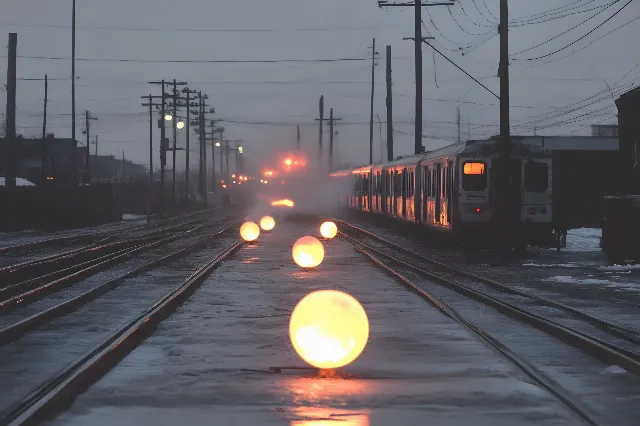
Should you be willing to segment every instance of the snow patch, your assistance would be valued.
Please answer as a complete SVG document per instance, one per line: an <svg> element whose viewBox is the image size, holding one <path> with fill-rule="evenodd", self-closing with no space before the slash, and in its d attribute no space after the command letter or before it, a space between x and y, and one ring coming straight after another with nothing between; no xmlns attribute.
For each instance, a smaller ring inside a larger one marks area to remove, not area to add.
<svg viewBox="0 0 640 426"><path fill-rule="evenodd" d="M589 278L577 278L570 276L556 276L548 278L547 281L568 284L598 285L602 285L603 287L617 289L618 291L625 290L629 291L640 292L640 284L634 283L615 282L615 281L601 279Z"/></svg>
<svg viewBox="0 0 640 426"><path fill-rule="evenodd" d="M618 375L626 373L627 371L623 368L619 366L615 365L612 365L604 369L604 373L614 375Z"/></svg>
<svg viewBox="0 0 640 426"><path fill-rule="evenodd" d="M624 272L630 272L633 270L640 269L640 264L636 264L632 265L619 265L601 266L599 269L607 271Z"/></svg>
<svg viewBox="0 0 640 426"><path fill-rule="evenodd" d="M567 236L567 244L566 251L575 252L597 252L601 251L600 241L602 234L602 229L598 228L582 228L578 229L569 230Z"/></svg>
<svg viewBox="0 0 640 426"><path fill-rule="evenodd" d="M577 268L581 267L581 265L572 263L562 264L543 264L529 263L525 263L521 266L537 267L544 268L554 267L573 268Z"/></svg>

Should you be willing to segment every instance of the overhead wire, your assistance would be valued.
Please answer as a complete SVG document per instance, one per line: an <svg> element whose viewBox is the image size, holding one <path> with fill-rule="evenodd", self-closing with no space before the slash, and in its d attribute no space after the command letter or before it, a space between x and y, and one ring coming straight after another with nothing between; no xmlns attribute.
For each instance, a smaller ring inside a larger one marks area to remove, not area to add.
<svg viewBox="0 0 640 426"><path fill-rule="evenodd" d="M538 57L521 59L521 60L532 61L543 59L565 50L570 47L582 40L594 32L616 16L623 10L635 0L628 0L628 2L626 3L612 15L600 24L576 40L569 44L561 48L547 54Z"/></svg>

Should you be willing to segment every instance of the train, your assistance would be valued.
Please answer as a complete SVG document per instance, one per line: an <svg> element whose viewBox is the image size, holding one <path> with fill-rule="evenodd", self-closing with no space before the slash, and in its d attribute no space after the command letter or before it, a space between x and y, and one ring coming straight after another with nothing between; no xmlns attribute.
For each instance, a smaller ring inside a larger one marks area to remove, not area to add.
<svg viewBox="0 0 640 426"><path fill-rule="evenodd" d="M337 171L330 174L330 179L341 189L340 198L341 206L373 214L383 215L397 220L415 223L423 227L449 235L460 243L496 242L498 227L494 194L496 169L499 148L497 139L480 141L466 141L414 156L402 157L390 162ZM510 210L513 214L513 233L511 237L515 247L540 246L559 248L559 239L553 223L552 188L552 152L541 146L513 141L510 145L510 161L508 169Z"/></svg>

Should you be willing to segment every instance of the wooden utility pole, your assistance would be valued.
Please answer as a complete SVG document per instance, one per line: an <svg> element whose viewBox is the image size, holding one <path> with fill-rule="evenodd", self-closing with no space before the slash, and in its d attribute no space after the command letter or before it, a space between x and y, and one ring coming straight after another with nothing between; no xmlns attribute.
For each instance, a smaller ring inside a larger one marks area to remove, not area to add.
<svg viewBox="0 0 640 426"><path fill-rule="evenodd" d="M333 152L334 130L334 123L333 108L331 108L330 111L330 121L329 119L330 127L330 135L329 156L329 161L328 168L330 174L332 172L333 164Z"/></svg>
<svg viewBox="0 0 640 426"><path fill-rule="evenodd" d="M460 108L458 105L457 110L457 142L460 143L461 143L461 123Z"/></svg>
<svg viewBox="0 0 640 426"><path fill-rule="evenodd" d="M151 222L152 208L153 177L153 96L149 94L149 156L149 185L147 203L147 222Z"/></svg>
<svg viewBox="0 0 640 426"><path fill-rule="evenodd" d="M422 3L422 0L414 0L413 2L397 3L389 3L386 1L378 1L379 7L405 7L413 6L415 11L414 28L414 37L402 38L405 40L413 40L415 49L415 73L416 83L415 106L415 135L414 152L416 155L422 153L423 116L422 118L423 96L422 59L422 43L426 40L433 39L433 37L422 37L422 7L437 6L450 6L455 4L451 2Z"/></svg>
<svg viewBox="0 0 640 426"><path fill-rule="evenodd" d="M211 119L211 192L216 193L216 143L215 139L216 129L216 122Z"/></svg>
<svg viewBox="0 0 640 426"><path fill-rule="evenodd" d="M48 92L48 77L49 76L45 75L45 90L44 97L43 120L42 140L41 155L41 184L43 185L46 183L47 173L46 167L47 161L46 131L47 125L47 114Z"/></svg>
<svg viewBox="0 0 640 426"><path fill-rule="evenodd" d="M333 152L334 130L334 125L335 121L339 121L343 118L335 118L333 115L333 107L330 110L330 118L328 119L320 118L322 119L315 119L320 121L321 130L323 125L324 121L329 121L330 127L330 135L329 154L328 169L330 173L332 171L333 161Z"/></svg>
<svg viewBox="0 0 640 426"><path fill-rule="evenodd" d="M17 33L9 33L8 57L6 97L6 123L5 127L6 155L6 161L7 163L5 177L5 193L6 199L4 204L7 211L7 229L12 230L14 226L14 221L17 217L15 209L16 205L15 201L16 174L15 169L16 117L16 79L17 37Z"/></svg>
<svg viewBox="0 0 640 426"><path fill-rule="evenodd" d="M376 49L376 40L377 39L373 38L372 57L372 72L371 89L370 112L370 129L369 160L369 164L373 164L373 122L374 106L375 84L375 74L376 58L377 54Z"/></svg>
<svg viewBox="0 0 640 426"><path fill-rule="evenodd" d="M318 158L319 164L319 168L323 167L322 166L322 151L323 131L324 109L324 96L320 96L319 107L320 118L319 125L319 160Z"/></svg>
<svg viewBox="0 0 640 426"><path fill-rule="evenodd" d="M227 179L226 175L223 171L223 149L224 149L223 145L223 141L224 127L220 127L219 129L220 139L219 144L220 142L220 169L221 177L223 177L223 179ZM228 175L228 171L227 169L227 173Z"/></svg>
<svg viewBox="0 0 640 426"><path fill-rule="evenodd" d="M71 63L72 71L72 109L71 113L72 123L72 139L76 145L77 150L76 131L76 101L75 70L76 32L76 0L73 0L72 5L72 65ZM75 185L77 185L77 157L77 153L74 152L72 159L73 174L76 181Z"/></svg>
<svg viewBox="0 0 640 426"><path fill-rule="evenodd" d="M177 148L177 98L178 97L177 90L177 81L173 78L173 120L171 120L173 131L172 170L172 204L175 204L176 198L176 170L177 166L176 162Z"/></svg>
<svg viewBox="0 0 640 426"><path fill-rule="evenodd" d="M501 235L502 235L501 241L504 248L507 249L511 247L510 240L511 227L512 221L515 221L517 212L511 208L510 191L509 173L510 163L510 101L509 78L509 47L508 24L508 0L500 0L500 23L499 27L500 41L500 62L499 67L500 73L500 140L501 174L499 178L501 192L500 197L498 221L502 229Z"/></svg>
<svg viewBox="0 0 640 426"><path fill-rule="evenodd" d="M386 76L387 96L386 100L387 114L387 161L393 161L393 109L392 86L392 70L391 47L389 44L386 48Z"/></svg>
<svg viewBox="0 0 640 426"><path fill-rule="evenodd" d="M85 121L86 143L87 148L86 161L86 184L90 186L90 179L91 175L90 170L90 121L98 119L91 116L91 113L87 110L85 113Z"/></svg>
<svg viewBox="0 0 640 426"><path fill-rule="evenodd" d="M297 138L296 149L299 153L300 149L300 127L298 124L297 129Z"/></svg>

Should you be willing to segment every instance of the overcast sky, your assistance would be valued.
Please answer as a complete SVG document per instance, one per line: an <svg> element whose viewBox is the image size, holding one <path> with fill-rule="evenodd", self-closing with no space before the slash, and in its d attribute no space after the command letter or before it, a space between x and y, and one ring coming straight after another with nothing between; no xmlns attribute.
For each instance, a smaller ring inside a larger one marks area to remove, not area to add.
<svg viewBox="0 0 640 426"><path fill-rule="evenodd" d="M414 81L413 43L401 38L413 36L413 9L400 7L379 9L375 0L180 0L77 0L77 139L83 141L83 111L88 110L100 120L92 122L91 135L100 134L99 151L148 164L148 111L141 104L141 95L160 94L158 87L147 85L147 81L172 78L189 81L189 88L206 92L226 130L225 138L244 141L246 155L256 162L295 146L296 124L301 124L302 144L316 152L318 135L318 98L325 95L325 118L331 106L343 122L337 126L336 147L337 162L366 163L368 159L371 63L369 57L374 36L381 56L376 71L375 113L385 120L385 45L393 45L395 155L413 153ZM614 97L634 86L640 77L637 43L640 38L640 1L635 1L593 33L569 47L544 58L531 60L558 51L591 31L620 9L629 0L510 0L511 103L513 133L546 135L589 134L590 123L615 123ZM18 78L35 79L50 76L48 130L63 138L71 136L71 0L0 0L0 33L6 39L8 32L18 32ZM424 45L424 144L429 150L457 140L456 107L461 109L463 139L485 137L498 133L497 99L436 54ZM497 24L499 0L459 0L454 7L426 7L422 17L436 48L499 94ZM42 129L43 81L21 80L18 85L18 131L26 136L40 136ZM337 62L225 63L168 63L144 61L276 60L357 59ZM380 157L380 133L376 123L374 139L374 161ZM517 55L575 26L599 12L596 16L560 37ZM0 80L6 81L6 52L0 53ZM6 101L4 87L0 93L0 112L4 112ZM112 59L135 59L143 62L116 62ZM24 56L43 56L63 59L33 59ZM597 39L627 22L624 27ZM79 59L99 59L108 61L83 61ZM178 141L184 145L184 131Z"/></svg>

